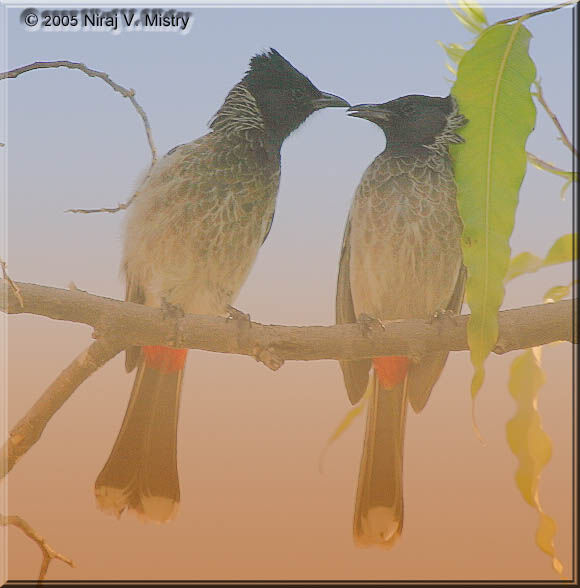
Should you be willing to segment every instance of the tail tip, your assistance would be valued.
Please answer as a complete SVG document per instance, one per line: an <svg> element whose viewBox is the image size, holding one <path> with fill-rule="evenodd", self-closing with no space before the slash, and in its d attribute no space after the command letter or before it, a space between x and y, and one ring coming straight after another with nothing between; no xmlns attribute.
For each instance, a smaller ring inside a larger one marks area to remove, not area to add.
<svg viewBox="0 0 580 588"><path fill-rule="evenodd" d="M396 514L394 509L384 506L376 506L369 509L365 516L360 519L360 528L355 528L354 537L355 544L360 547L368 547L375 546L386 549L390 549L396 542L402 531L402 520Z"/></svg>
<svg viewBox="0 0 580 588"><path fill-rule="evenodd" d="M152 522L161 523L168 522L174 519L177 513L179 505L178 499L161 496L141 496L132 501L126 489L117 488L108 486L95 486L95 494L98 508L105 513L114 516L119 519L125 510L132 512L143 522Z"/></svg>

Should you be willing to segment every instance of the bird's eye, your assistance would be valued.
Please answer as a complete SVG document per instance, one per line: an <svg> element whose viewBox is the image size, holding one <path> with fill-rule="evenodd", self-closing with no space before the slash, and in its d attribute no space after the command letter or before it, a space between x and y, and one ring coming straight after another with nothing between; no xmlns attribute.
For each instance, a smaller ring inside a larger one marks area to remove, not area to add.
<svg viewBox="0 0 580 588"><path fill-rule="evenodd" d="M404 115L409 116L414 114L416 109L413 105L409 104L405 104L401 106L401 110Z"/></svg>

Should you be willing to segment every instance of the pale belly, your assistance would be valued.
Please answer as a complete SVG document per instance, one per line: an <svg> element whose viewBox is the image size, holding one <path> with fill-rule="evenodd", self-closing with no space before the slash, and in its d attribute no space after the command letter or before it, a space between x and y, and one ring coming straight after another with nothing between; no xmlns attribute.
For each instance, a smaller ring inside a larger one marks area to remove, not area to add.
<svg viewBox="0 0 580 588"><path fill-rule="evenodd" d="M454 291L461 265L460 237L461 227L457 217L447 210L433 211L428 215L412 214L402 200L377 213L377 208L363 205L357 209L356 204L351 216L350 270L351 294L356 315L364 313L379 319L416 318L428 318L438 311L446 308Z"/></svg>
<svg viewBox="0 0 580 588"><path fill-rule="evenodd" d="M132 205L126 227L124 261L125 270L129 283L137 284L144 297L143 303L152 306L161 306L164 302L181 307L185 312L201 314L225 314L227 305L233 302L248 275L267 232L274 212L278 176L275 172L270 176L261 177L257 174L239 177L234 189L221 183L176 181L163 186L163 190L145 189Z"/></svg>

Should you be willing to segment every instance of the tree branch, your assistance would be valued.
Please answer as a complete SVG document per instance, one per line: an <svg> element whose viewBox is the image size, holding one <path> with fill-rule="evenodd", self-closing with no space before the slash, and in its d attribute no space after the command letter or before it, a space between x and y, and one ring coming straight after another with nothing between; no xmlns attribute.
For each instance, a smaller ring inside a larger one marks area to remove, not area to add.
<svg viewBox="0 0 580 588"><path fill-rule="evenodd" d="M577 4L578 0L570 0L548 8L541 9L518 16L514 17L507 18L496 22L494 25L507 24L519 20L523 21L533 17L547 13L554 12L563 8Z"/></svg>
<svg viewBox="0 0 580 588"><path fill-rule="evenodd" d="M23 301L18 287L8 274L6 270L7 264L0 256L0 267L2 274L3 279L8 285L12 290L17 298L22 307L23 305Z"/></svg>
<svg viewBox="0 0 580 588"><path fill-rule="evenodd" d="M161 345L254 356L261 350L271 350L282 360L353 359L386 355L407 355L420 358L424 354L442 350L459 351L468 349L466 327L469 316L464 315L449 319L425 320L417 319L384 321L385 328L378 326L366 332L357 324L300 327L294 326L264 325L246 320L191 314L171 318L162 309L96 296L80 290L72 291L18 282L24 303L22 307L11 290L4 289L8 297L1 301L0 310L10 314L26 313L91 325L95 330L95 337L122 337L126 344L149 345ZM541 345L558 340L576 342L572 318L573 300L557 302L499 312L500 335L494 352L499 353Z"/></svg>
<svg viewBox="0 0 580 588"><path fill-rule="evenodd" d="M578 158L579 154L573 144L572 144L554 112L551 109L545 100L542 87L539 79L535 84L537 91L533 94L537 99L544 109L552 121L559 133L560 139L569 150Z"/></svg>
<svg viewBox="0 0 580 588"><path fill-rule="evenodd" d="M151 129L147 115L135 98L135 90L126 88L118 84L111 79L107 73L92 69L81 63L74 62L63 60L58 61L37 62L5 72L0 72L0 81L6 79L15 78L22 74L33 70L64 67L67 68L80 70L90 77L97 77L101 79L115 91L121 94L123 97L128 98L139 115L143 122L152 158L148 173L144 181L145 182L157 160L157 151L154 142ZM120 204L115 208L85 209L70 209L66 212L81 213L86 214L100 212L114 213L126 209L130 205L137 194L134 194L127 202Z"/></svg>
<svg viewBox="0 0 580 588"><path fill-rule="evenodd" d="M9 314L27 313L90 325L95 329L94 337L100 337L61 373L13 429L0 453L0 480L4 477L39 438L51 418L85 379L130 344L149 345L157 344L252 356L277 370L285 360L350 359L390 355L408 355L416 359L427 353L444 350L468 350L466 331L468 315L440 319L385 321L364 328L359 324L303 327L268 325L251 322L247 316L228 318L200 315L187 315L171 318L161 309L92 295L80 290L66 290L26 283L17 283L24 303L22 307L13 290L5 287L0 302L0 310ZM572 315L575 299L499 312L499 337L494 351L498 354L557 341L577 342Z"/></svg>
<svg viewBox="0 0 580 588"><path fill-rule="evenodd" d="M6 515L0 514L0 526L6 526L11 525L18 528L38 545L41 550L43 556L38 579L40 585L45 578L50 564L53 559L58 559L66 563L72 567L76 567L71 559L57 552L47 544L46 540L37 533L25 520L18 516L14 515Z"/></svg>
<svg viewBox="0 0 580 588"><path fill-rule="evenodd" d="M49 421L52 417L82 383L93 373L124 349L125 345L114 339L103 338L96 341L74 359L70 365L64 369L38 400L12 430L7 441L0 452L0 480L6 476L20 458L24 454L37 442Z"/></svg>

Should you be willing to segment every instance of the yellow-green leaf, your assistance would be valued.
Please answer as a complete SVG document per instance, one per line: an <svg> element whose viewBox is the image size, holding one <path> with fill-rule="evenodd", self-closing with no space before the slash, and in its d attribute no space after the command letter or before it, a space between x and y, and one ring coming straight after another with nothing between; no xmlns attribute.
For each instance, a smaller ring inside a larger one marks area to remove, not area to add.
<svg viewBox="0 0 580 588"><path fill-rule="evenodd" d="M471 19L470 15L462 13L461 11L453 7L451 7L452 12L463 26L471 32L475 34L479 34L483 28L478 22Z"/></svg>
<svg viewBox="0 0 580 588"><path fill-rule="evenodd" d="M455 43L451 43L447 45L440 41L436 41L438 45L443 48L447 55L453 62L458 63L461 59L467 50L460 45Z"/></svg>
<svg viewBox="0 0 580 588"><path fill-rule="evenodd" d="M353 422L362 412L368 400L374 389L374 370L369 377L369 381L365 392L358 403L347 412L327 441L319 457L319 469L322 471L323 462L326 452L331 444L335 441L351 426Z"/></svg>
<svg viewBox="0 0 580 588"><path fill-rule="evenodd" d="M552 558L552 566L558 574L562 575L562 565L556 556L554 546L554 538L556 531L556 524L542 509L539 498L538 489L541 471L551 458L552 447L550 438L542 428L540 415L538 411L538 391L545 382L545 375L541 365L541 346L526 350L513 360L510 370L509 390L517 405L516 414L507 424L506 429L508 445L518 460L518 466L515 476L518 489L527 503L535 509L539 516L539 525L535 539L540 549Z"/></svg>
<svg viewBox="0 0 580 588"><path fill-rule="evenodd" d="M523 252L513 257L510 262L504 281L506 283L519 276L528 273L533 273L544 267L569 262L575 260L574 240L577 234L566 234L556 240L543 260L534 254L529 252Z"/></svg>
<svg viewBox="0 0 580 588"><path fill-rule="evenodd" d="M501 24L487 28L460 61L456 81L451 91L458 101L460 110L470 122L460 131L466 143L452 146L458 190L458 207L463 222L462 249L468 272L466 296L471 312L468 328L468 339L474 372L471 389L474 399L484 380L484 362L496 343L498 332L497 313L504 297L503 281L508 268L510 256L509 239L512 233L519 191L526 169L525 143L534 126L536 113L530 89L535 77L535 67L528 53L531 33L518 21L514 25Z"/></svg>
<svg viewBox="0 0 580 588"><path fill-rule="evenodd" d="M543 264L544 266L558 264L573 261L574 257L574 250L573 246L574 238L574 234L566 234L558 239L552 246L545 257Z"/></svg>
<svg viewBox="0 0 580 588"><path fill-rule="evenodd" d="M479 4L479 3L474 0L459 0L459 3L464 12L470 16L472 22L477 22L483 25L487 26L488 22L484 11Z"/></svg>
<svg viewBox="0 0 580 588"><path fill-rule="evenodd" d="M571 290L572 286L578 283L578 280L575 280L566 285L561 285L555 286L551 288L544 294L543 299L544 302L555 302L560 300L569 295Z"/></svg>
<svg viewBox="0 0 580 588"><path fill-rule="evenodd" d="M507 282L521 275L528 273L533 273L539 270L543 265L543 260L534 254L529 252L524 252L517 255L511 259L504 281Z"/></svg>
<svg viewBox="0 0 580 588"><path fill-rule="evenodd" d="M536 543L542 551L552 558L552 566L555 572L561 576L563 573L563 566L559 559L557 558L555 553L554 538L557 530L557 526L554 520L542 511L540 511L540 520L536 535Z"/></svg>

